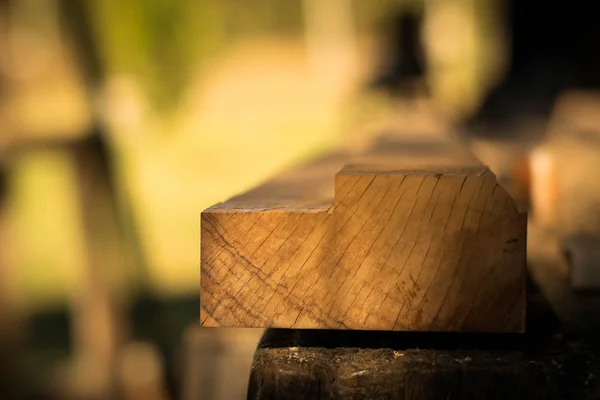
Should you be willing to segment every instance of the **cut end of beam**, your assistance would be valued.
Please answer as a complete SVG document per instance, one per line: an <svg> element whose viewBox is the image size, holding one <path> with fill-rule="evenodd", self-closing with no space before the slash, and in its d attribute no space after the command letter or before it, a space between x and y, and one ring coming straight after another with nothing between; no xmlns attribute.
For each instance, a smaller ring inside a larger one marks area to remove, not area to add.
<svg viewBox="0 0 600 400"><path fill-rule="evenodd" d="M261 203L273 205L287 191L276 183L254 190L255 194L234 200L235 206L225 203L202 213L201 318L203 326L223 326L477 332L520 332L524 331L526 215L518 211L515 202L496 181L495 175L467 154L453 149L445 153L411 160L409 156L394 155L389 149L385 155L376 149L348 160L342 169L319 161L306 169L312 172L308 179L301 169L273 181L289 188L302 184L302 199L287 207L283 201L276 206L261 207ZM311 195L319 198L320 207L309 207ZM318 173L314 165L329 166Z"/></svg>

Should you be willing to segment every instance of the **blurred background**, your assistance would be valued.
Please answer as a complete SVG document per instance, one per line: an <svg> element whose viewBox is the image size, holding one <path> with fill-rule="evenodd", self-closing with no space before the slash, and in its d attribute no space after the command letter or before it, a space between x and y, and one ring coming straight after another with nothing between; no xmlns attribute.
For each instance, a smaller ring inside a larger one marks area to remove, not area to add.
<svg viewBox="0 0 600 400"><path fill-rule="evenodd" d="M405 126L419 125L419 116L434 113L451 125L468 119L507 70L509 44L500 0L383 0L372 2L353 0L258 0L251 2L225 0L0 0L0 355L0 390L24 397L101 399L244 398L251 358L260 330L199 330L199 217L201 210L256 185L273 174L356 137L390 115L404 117ZM398 50L415 60L394 71ZM397 93L397 76L415 81Z"/></svg>

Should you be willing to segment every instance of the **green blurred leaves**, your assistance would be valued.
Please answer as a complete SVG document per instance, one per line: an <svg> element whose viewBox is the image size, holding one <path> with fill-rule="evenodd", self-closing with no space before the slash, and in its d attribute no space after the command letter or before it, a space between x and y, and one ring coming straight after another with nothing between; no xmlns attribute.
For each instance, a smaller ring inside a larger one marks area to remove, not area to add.
<svg viewBox="0 0 600 400"><path fill-rule="evenodd" d="M96 0L89 3L102 61L108 73L125 73L135 75L145 90L152 106L159 112L168 112L176 105L199 65L199 61L215 52L223 39L223 20L220 14L219 2L215 0L196 1L192 0L171 1L167 0Z"/></svg>

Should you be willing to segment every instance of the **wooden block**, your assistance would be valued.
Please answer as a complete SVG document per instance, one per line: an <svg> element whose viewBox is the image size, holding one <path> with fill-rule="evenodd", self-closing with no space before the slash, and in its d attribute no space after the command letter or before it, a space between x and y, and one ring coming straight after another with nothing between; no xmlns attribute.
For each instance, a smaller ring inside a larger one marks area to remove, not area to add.
<svg viewBox="0 0 600 400"><path fill-rule="evenodd" d="M600 288L600 235L578 234L576 235L571 235L562 240L561 247L566 254L569 261L571 284L574 289L584 291L598 291Z"/></svg>
<svg viewBox="0 0 600 400"><path fill-rule="evenodd" d="M333 154L307 166L280 176L258 188L204 211L201 217L201 322L204 326L223 326L433 331L519 332L524 330L526 215L519 212L513 200L497 182L494 175L457 144L448 140L387 136L375 143L371 149L359 155L345 153Z"/></svg>

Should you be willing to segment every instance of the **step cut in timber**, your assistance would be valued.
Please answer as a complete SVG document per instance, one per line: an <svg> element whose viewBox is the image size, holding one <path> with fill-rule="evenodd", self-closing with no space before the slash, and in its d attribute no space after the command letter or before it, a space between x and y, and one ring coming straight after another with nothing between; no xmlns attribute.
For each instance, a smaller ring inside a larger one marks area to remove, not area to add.
<svg viewBox="0 0 600 400"><path fill-rule="evenodd" d="M497 182L495 175L454 142L417 140L389 136L380 139L364 154L337 153L280 176L258 188L205 210L201 217L201 322L204 326L479 332L523 332L525 319L526 215L518 211L515 202Z"/></svg>

